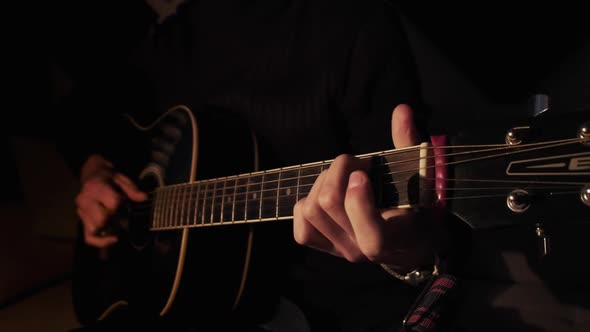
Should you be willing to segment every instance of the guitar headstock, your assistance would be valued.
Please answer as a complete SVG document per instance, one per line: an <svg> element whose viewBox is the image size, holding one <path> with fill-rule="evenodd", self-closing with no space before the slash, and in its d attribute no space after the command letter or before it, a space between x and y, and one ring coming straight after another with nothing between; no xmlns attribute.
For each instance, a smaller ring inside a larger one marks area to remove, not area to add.
<svg viewBox="0 0 590 332"><path fill-rule="evenodd" d="M546 111L527 121L507 124L503 127L483 128L453 137L445 153L448 157L449 176L447 180L446 207L474 229L531 225L543 237L543 225L549 224L567 227L579 223L590 223L590 110L565 114L552 114Z"/></svg>

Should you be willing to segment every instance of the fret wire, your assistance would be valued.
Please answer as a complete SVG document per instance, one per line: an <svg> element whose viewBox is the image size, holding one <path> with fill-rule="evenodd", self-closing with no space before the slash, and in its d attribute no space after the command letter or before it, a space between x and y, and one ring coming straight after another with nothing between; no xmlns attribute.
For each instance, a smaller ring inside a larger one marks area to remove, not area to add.
<svg viewBox="0 0 590 332"><path fill-rule="evenodd" d="M193 187L192 183L190 184L189 185L189 194L187 211L186 216L186 226L189 226L190 224L190 218L191 208L193 201L192 197Z"/></svg>
<svg viewBox="0 0 590 332"><path fill-rule="evenodd" d="M237 176L235 182L234 189L232 201L232 211L231 222L234 223L235 221L235 208L236 198L236 194L238 183L239 176Z"/></svg>
<svg viewBox="0 0 590 332"><path fill-rule="evenodd" d="M175 225L175 214L177 210L175 206L175 205L177 201L177 191L178 187L176 185L172 185L172 190L173 194L172 195L172 199L170 204L171 208L170 219L170 225L168 226L174 227Z"/></svg>
<svg viewBox="0 0 590 332"><path fill-rule="evenodd" d="M263 200L262 198L263 194L264 178L265 174L263 172L262 177L260 182L261 184L259 199L259 219L262 219L262 208Z"/></svg>
<svg viewBox="0 0 590 332"><path fill-rule="evenodd" d="M174 206L176 191L175 192L176 186L172 185L174 186L171 186L170 194L169 211L168 225L166 226L170 227L173 227L174 225Z"/></svg>
<svg viewBox="0 0 590 332"><path fill-rule="evenodd" d="M197 196L195 199L195 210L193 218L193 225L196 225L197 223L197 214L199 210L200 205L199 204L199 197L201 194L201 183L200 181L197 185Z"/></svg>
<svg viewBox="0 0 590 332"><path fill-rule="evenodd" d="M168 202L169 194L169 188L165 188L162 190L162 194L161 221L161 226L166 228L167 224Z"/></svg>
<svg viewBox="0 0 590 332"><path fill-rule="evenodd" d="M250 181L250 177L247 177L247 181L246 188L245 198L244 202L245 202L244 215L244 219L245 221L249 218L247 218L248 200L248 196L249 186L248 186Z"/></svg>
<svg viewBox="0 0 590 332"><path fill-rule="evenodd" d="M173 197L171 205L172 209L171 216L171 225L169 226L173 227L177 226L176 223L176 218L178 211L177 205L180 192L179 193L179 188L176 184L172 186L173 190Z"/></svg>
<svg viewBox="0 0 590 332"><path fill-rule="evenodd" d="M174 221L173 219L174 226L179 226L179 221L180 221L179 217L182 212L181 201L182 203L181 197L183 189L183 186L178 186L177 191L177 200L175 203L175 210Z"/></svg>
<svg viewBox="0 0 590 332"><path fill-rule="evenodd" d="M166 213L166 215L165 227L170 227L171 220L171 216L172 210L171 206L173 198L173 187L169 187L167 191Z"/></svg>
<svg viewBox="0 0 590 332"><path fill-rule="evenodd" d="M159 218L159 223L160 227L164 227L165 225L165 208L166 192L166 188L164 187L162 188L160 188L160 199Z"/></svg>
<svg viewBox="0 0 590 332"><path fill-rule="evenodd" d="M225 196L225 192L227 184L227 179L224 179L224 183L222 191L222 200L220 218L220 222L223 223L224 217L224 212Z"/></svg>
<svg viewBox="0 0 590 332"><path fill-rule="evenodd" d="M161 201L161 197L160 195L161 191L157 190L156 190L154 194L154 212L152 218L152 226L155 227L159 227L160 225L159 221L160 217L159 215L160 211Z"/></svg>
<svg viewBox="0 0 590 332"><path fill-rule="evenodd" d="M208 182L205 182L205 186L203 200L202 210L201 219L201 224L204 224L205 215L206 199L208 191Z"/></svg>
<svg viewBox="0 0 590 332"><path fill-rule="evenodd" d="M173 200L171 206L172 206L171 221L171 226L173 227L177 226L176 223L178 211L178 207L177 207L179 199L180 191L180 187L176 185L173 186L174 190Z"/></svg>
<svg viewBox="0 0 590 332"><path fill-rule="evenodd" d="M153 228L158 226L157 220L158 204L158 196L159 198L157 191L154 191L153 196L153 212L151 215L150 226Z"/></svg>
<svg viewBox="0 0 590 332"><path fill-rule="evenodd" d="M180 225L184 225L184 211L186 207L185 198L187 196L186 194L188 187L183 185L182 188L183 195L181 203L181 207L180 216L178 220L178 222Z"/></svg>
<svg viewBox="0 0 590 332"><path fill-rule="evenodd" d="M298 169L297 176L296 193L296 201L299 201L300 182L301 169Z"/></svg>
<svg viewBox="0 0 590 332"><path fill-rule="evenodd" d="M213 194L211 200L212 203L211 206L210 223L213 223L215 207L216 189L217 185L217 181L214 181L213 183L214 185L213 190Z"/></svg>
<svg viewBox="0 0 590 332"><path fill-rule="evenodd" d="M278 174L277 185L276 202L275 211L275 215L277 219L279 215L279 202L280 188L280 184L281 176L282 172L279 172Z"/></svg>

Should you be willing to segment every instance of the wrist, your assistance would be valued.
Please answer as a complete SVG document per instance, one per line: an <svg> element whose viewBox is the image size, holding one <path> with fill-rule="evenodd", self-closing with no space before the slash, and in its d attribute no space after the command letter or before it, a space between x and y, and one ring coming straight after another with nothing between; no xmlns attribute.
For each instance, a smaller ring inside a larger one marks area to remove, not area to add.
<svg viewBox="0 0 590 332"><path fill-rule="evenodd" d="M382 269L386 271L390 275L397 279L413 286L417 286L420 285L432 277L440 274L440 264L438 256L434 254L434 259L432 264L416 267L411 269L406 267L407 268L402 268L392 264L381 263L380 265Z"/></svg>

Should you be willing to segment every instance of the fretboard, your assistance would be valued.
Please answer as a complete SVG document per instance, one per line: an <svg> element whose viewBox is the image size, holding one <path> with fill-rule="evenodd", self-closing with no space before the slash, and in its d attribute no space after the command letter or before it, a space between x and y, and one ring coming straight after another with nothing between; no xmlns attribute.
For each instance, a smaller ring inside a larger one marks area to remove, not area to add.
<svg viewBox="0 0 590 332"><path fill-rule="evenodd" d="M289 219L293 218L293 208L298 200L308 195L317 177L332 164L332 160L324 161L264 171L166 186L158 188L153 194L151 218L152 230L159 230L249 223ZM367 163L367 171L372 179L377 205L381 207L406 207L421 204L424 200L422 193L430 166L428 155L429 148L427 143L410 148L386 151L358 156Z"/></svg>

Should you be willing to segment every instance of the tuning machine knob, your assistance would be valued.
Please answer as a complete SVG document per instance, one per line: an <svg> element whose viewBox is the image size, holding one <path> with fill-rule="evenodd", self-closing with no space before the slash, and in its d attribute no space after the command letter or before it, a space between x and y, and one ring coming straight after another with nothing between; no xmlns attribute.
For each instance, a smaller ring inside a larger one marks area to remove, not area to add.
<svg viewBox="0 0 590 332"><path fill-rule="evenodd" d="M583 186L580 191L580 198L582 202L583 203L588 206L590 206L590 184L586 184L588 185Z"/></svg>
<svg viewBox="0 0 590 332"><path fill-rule="evenodd" d="M520 127L514 127L509 130L506 134L505 139L506 144L511 145L516 145L520 144L528 133L531 127L527 126L522 126Z"/></svg>
<svg viewBox="0 0 590 332"><path fill-rule="evenodd" d="M548 95L544 94L536 94L532 96L532 106L531 115L534 117L539 117L550 109L550 99Z"/></svg>
<svg viewBox="0 0 590 332"><path fill-rule="evenodd" d="M544 226L540 223L539 222L536 226L535 230L535 234L537 238L538 248L540 258L543 258L549 254L551 250L551 244L550 237L547 233Z"/></svg>
<svg viewBox="0 0 590 332"><path fill-rule="evenodd" d="M590 144L590 123L587 122L580 126L578 130L578 137L584 141L582 143L587 145Z"/></svg>
<svg viewBox="0 0 590 332"><path fill-rule="evenodd" d="M531 196L527 190L521 189L515 189L508 194L506 200L507 205L510 210L516 213L522 213L526 211L530 207L531 203Z"/></svg>

